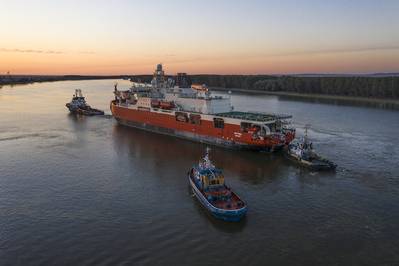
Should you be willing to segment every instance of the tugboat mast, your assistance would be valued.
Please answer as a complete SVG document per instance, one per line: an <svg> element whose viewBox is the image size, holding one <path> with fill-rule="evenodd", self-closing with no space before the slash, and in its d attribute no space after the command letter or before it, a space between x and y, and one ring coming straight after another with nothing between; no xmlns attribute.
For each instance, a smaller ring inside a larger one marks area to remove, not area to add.
<svg viewBox="0 0 399 266"><path fill-rule="evenodd" d="M306 124L305 127L305 131L304 140L306 144L308 140L308 127L309 129L311 125L310 124Z"/></svg>

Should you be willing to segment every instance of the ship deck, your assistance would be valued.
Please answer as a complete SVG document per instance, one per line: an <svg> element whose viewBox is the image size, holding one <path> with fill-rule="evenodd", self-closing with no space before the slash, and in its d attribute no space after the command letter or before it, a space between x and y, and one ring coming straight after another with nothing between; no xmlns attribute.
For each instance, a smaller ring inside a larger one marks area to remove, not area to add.
<svg viewBox="0 0 399 266"><path fill-rule="evenodd" d="M291 115L266 113L250 112L230 111L232 112L220 113L215 114L216 116L246 120L252 121L267 122L273 121L279 119L277 120L289 119L293 117Z"/></svg>

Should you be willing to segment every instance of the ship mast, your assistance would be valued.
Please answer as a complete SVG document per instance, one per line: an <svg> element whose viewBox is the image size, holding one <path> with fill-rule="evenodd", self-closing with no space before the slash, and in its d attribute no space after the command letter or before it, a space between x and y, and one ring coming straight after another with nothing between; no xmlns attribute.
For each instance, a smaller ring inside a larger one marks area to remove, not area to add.
<svg viewBox="0 0 399 266"><path fill-rule="evenodd" d="M204 157L202 161L202 167L207 169L212 168L214 168L214 166L211 161L209 157L210 148L208 146L206 149L206 152Z"/></svg>
<svg viewBox="0 0 399 266"><path fill-rule="evenodd" d="M156 70L154 71L153 78L152 82L151 82L154 87L159 88L164 84L165 80L164 72L161 62L159 65L158 63Z"/></svg>
<svg viewBox="0 0 399 266"><path fill-rule="evenodd" d="M310 124L306 124L305 126L305 130L304 141L306 144L308 141L308 127L309 129L311 125Z"/></svg>

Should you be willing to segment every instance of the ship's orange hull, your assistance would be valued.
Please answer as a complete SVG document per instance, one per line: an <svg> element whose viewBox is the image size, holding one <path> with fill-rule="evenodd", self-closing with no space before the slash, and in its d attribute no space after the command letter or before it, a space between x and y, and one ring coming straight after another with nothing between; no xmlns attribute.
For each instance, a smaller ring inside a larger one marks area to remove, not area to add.
<svg viewBox="0 0 399 266"><path fill-rule="evenodd" d="M240 148L271 151L280 148L285 144L290 142L294 138L294 134L286 134L284 139L273 135L262 138L254 138L252 134L248 133L242 132L239 125L224 123L224 128L215 128L212 121L202 120L200 124L193 124L188 121L178 121L175 116L167 113L152 112L149 110L143 110L131 109L115 104L115 102L111 102L111 111L116 120L121 124L160 133L179 137L220 146L225 146L233 148Z"/></svg>

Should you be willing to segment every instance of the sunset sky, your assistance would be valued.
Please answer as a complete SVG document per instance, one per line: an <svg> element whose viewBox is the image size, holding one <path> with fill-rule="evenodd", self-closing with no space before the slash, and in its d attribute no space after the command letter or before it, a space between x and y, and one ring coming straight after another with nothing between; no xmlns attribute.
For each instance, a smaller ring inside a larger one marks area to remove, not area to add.
<svg viewBox="0 0 399 266"><path fill-rule="evenodd" d="M9 71L13 74L133 74L150 73L158 62L164 63L168 74L176 72L231 74L342 73L399 72L399 1L391 0L282 1L250 0L246 1L222 0L180 1L176 0L128 1L88 1L56 1L44 0L40 1L0 0L0 75Z"/></svg>

